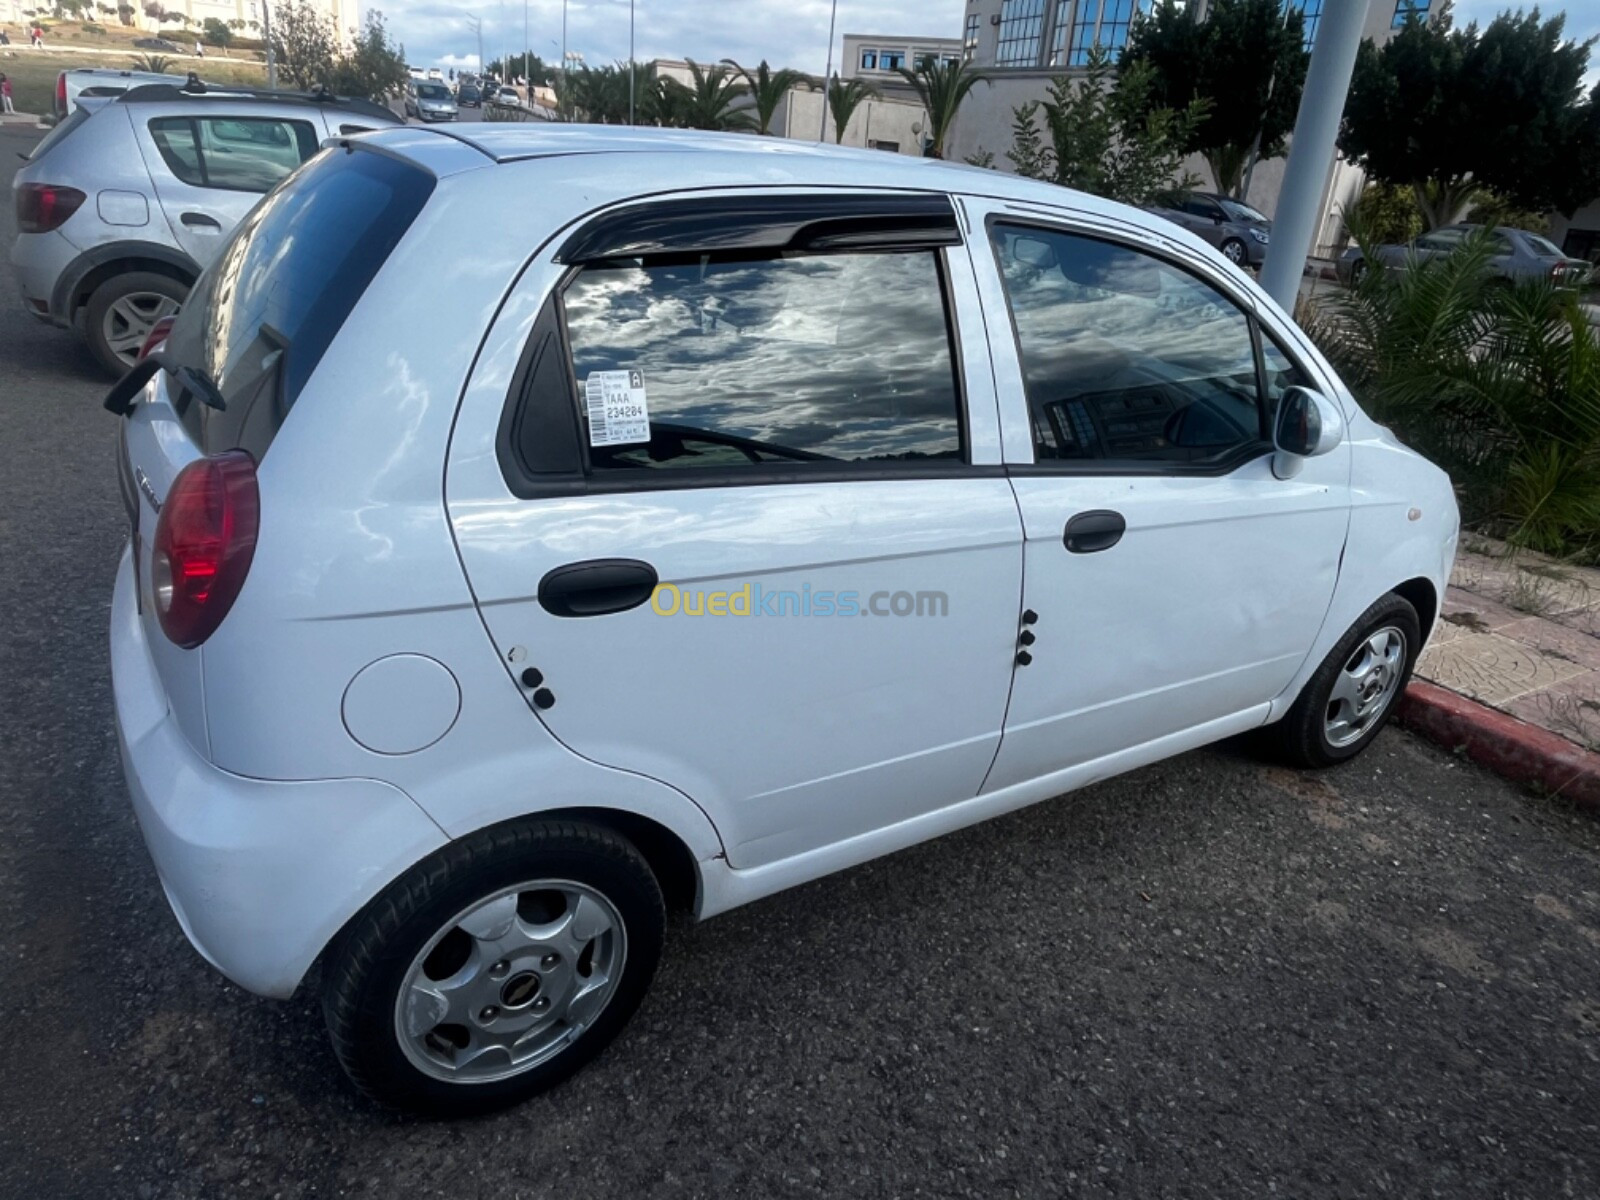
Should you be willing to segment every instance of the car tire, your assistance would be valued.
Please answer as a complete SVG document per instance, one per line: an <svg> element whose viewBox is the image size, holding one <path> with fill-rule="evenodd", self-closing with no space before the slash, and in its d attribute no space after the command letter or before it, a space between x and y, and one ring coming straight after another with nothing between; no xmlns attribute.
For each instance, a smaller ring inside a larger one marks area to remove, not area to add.
<svg viewBox="0 0 1600 1200"><path fill-rule="evenodd" d="M162 317L177 314L189 291L189 285L168 275L145 271L130 271L115 275L99 285L90 296L86 305L84 330L92 353L107 371L119 378L130 368L152 325Z"/></svg>
<svg viewBox="0 0 1600 1200"><path fill-rule="evenodd" d="M442 1116L478 1114L516 1103L566 1079L604 1049L632 1016L654 977L665 937L665 912L660 885L636 847L607 828L582 822L529 820L494 826L453 842L409 871L372 901L336 940L326 956L321 1004L336 1056L351 1080L365 1095L388 1106Z"/></svg>
<svg viewBox="0 0 1600 1200"><path fill-rule="evenodd" d="M1350 272L1350 286L1354 288L1359 286L1367 270L1367 264L1364 259L1357 259L1351 263Z"/></svg>
<svg viewBox="0 0 1600 1200"><path fill-rule="evenodd" d="M1244 242L1236 238L1229 238L1220 244L1221 253L1231 262L1237 266L1243 267L1247 264L1248 252Z"/></svg>
<svg viewBox="0 0 1600 1200"><path fill-rule="evenodd" d="M1403 598L1390 592L1368 608L1326 656L1283 719L1267 731L1279 756L1290 764L1303 767L1326 767L1350 760L1369 745L1393 713L1410 679L1423 637L1415 608Z"/></svg>

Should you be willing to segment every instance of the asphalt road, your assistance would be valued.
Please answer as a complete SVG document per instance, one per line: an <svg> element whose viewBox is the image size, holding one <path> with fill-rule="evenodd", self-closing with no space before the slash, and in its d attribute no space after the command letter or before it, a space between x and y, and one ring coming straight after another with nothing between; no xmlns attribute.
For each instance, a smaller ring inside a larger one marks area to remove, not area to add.
<svg viewBox="0 0 1600 1200"><path fill-rule="evenodd" d="M261 1001L224 982L188 947L164 902L124 795L114 745L105 640L111 576L124 532L100 379L75 341L17 312L9 266L0 266L0 1002L0 1197L412 1197L913 1195L1191 1197L1593 1197L1600 1194L1600 825L1516 791L1402 732L1387 731L1360 762L1316 776L1263 766L1233 746L1195 753L695 925L674 926L659 981L630 1028L600 1060L563 1088L493 1119L435 1125L379 1112L349 1092L326 1045L314 999ZM0 132L0 173L8 177L22 138ZM8 248L15 228L7 205L0 228Z"/></svg>

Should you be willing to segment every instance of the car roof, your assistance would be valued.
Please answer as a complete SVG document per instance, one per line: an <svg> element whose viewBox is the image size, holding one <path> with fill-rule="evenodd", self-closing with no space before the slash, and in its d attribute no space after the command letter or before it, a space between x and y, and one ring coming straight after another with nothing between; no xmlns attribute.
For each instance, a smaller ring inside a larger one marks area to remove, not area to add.
<svg viewBox="0 0 1600 1200"><path fill-rule="evenodd" d="M450 128L409 126L360 135L363 142L420 162L431 157L428 144L447 140L470 147L499 165L563 156L596 154L683 155L683 166L674 165L674 185L679 188L726 186L732 170L759 184L762 164L784 159L784 183L803 185L796 177L811 168L825 184L858 182L863 186L935 190L1006 197L1123 216L1136 210L1098 197L990 169L908 155L769 136L679 129L542 122L534 123L478 123Z"/></svg>
<svg viewBox="0 0 1600 1200"><path fill-rule="evenodd" d="M359 98L337 96L330 93L311 93L234 87L202 83L202 90L189 90L186 86L150 83L131 88L117 97L115 103L129 105L152 103L233 103L312 107L334 109L384 120L395 125L404 124L393 111L372 101Z"/></svg>

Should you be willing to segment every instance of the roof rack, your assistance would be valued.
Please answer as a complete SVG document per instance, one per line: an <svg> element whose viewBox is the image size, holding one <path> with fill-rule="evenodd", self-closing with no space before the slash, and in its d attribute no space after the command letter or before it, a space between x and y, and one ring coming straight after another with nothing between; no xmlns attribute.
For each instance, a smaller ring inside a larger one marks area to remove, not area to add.
<svg viewBox="0 0 1600 1200"><path fill-rule="evenodd" d="M140 103L197 100L205 98L299 104L318 107L334 107L351 112L381 118L397 124L402 121L391 109L370 100L353 97L340 97L325 89L309 92L238 87L205 83L197 80L180 86L165 84L144 84L127 90L118 97L119 103Z"/></svg>

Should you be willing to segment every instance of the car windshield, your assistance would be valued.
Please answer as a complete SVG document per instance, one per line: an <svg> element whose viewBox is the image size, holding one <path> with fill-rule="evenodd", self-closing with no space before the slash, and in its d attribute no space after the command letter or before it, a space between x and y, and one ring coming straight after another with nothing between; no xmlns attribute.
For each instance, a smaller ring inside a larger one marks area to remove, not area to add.
<svg viewBox="0 0 1600 1200"><path fill-rule="evenodd" d="M1218 197L1217 201L1223 208L1230 219L1250 223L1266 224L1270 221L1265 215L1247 204L1230 198Z"/></svg>
<svg viewBox="0 0 1600 1200"><path fill-rule="evenodd" d="M429 99L449 99L449 93L442 84L420 84L416 89L419 97Z"/></svg>

